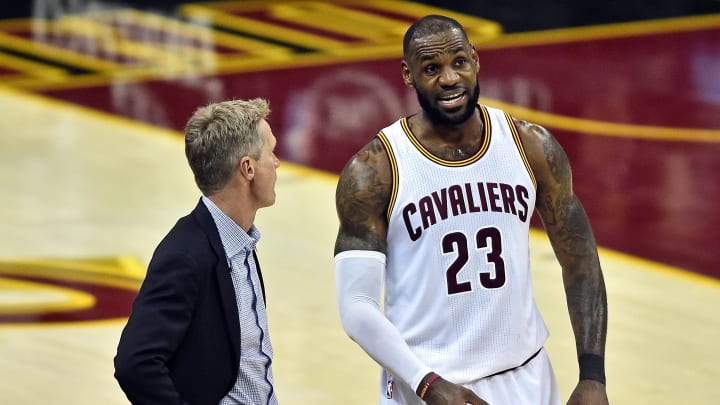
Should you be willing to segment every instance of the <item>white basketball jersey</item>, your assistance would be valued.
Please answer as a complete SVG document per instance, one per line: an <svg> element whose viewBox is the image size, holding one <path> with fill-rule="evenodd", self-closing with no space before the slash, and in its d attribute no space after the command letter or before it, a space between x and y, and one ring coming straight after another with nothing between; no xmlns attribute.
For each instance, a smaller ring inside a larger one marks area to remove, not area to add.
<svg viewBox="0 0 720 405"><path fill-rule="evenodd" d="M548 335L547 330L533 297L529 258L529 225L535 203L535 181L512 119L501 110L479 105L485 124L484 143L475 155L460 161L447 161L433 155L421 145L408 126L406 117L394 123L377 134L389 154L394 177L392 197L388 213L389 223L384 309L387 317L397 328L416 355L446 379L460 384L470 382L520 365L541 348Z"/></svg>

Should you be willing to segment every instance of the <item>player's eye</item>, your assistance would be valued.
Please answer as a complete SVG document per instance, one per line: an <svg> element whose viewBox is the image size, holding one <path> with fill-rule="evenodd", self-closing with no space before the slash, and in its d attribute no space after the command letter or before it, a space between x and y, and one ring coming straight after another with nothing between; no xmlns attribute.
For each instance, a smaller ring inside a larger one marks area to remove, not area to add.
<svg viewBox="0 0 720 405"><path fill-rule="evenodd" d="M427 74L431 75L436 73L437 71L437 67L434 65L427 65L424 69L423 71Z"/></svg>

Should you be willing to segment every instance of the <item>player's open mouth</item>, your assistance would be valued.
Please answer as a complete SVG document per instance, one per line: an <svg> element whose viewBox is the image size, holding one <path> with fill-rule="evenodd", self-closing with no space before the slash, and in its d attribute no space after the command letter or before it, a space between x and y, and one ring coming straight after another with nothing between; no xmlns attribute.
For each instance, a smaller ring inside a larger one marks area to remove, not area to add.
<svg viewBox="0 0 720 405"><path fill-rule="evenodd" d="M449 108L456 108L462 106L465 100L465 91L455 93L448 95L444 95L438 98L438 102L442 107Z"/></svg>

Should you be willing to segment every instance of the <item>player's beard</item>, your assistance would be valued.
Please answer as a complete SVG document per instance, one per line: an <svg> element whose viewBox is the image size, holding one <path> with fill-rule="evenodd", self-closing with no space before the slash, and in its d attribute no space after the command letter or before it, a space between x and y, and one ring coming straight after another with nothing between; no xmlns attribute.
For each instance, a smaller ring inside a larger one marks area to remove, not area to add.
<svg viewBox="0 0 720 405"><path fill-rule="evenodd" d="M465 109L460 116L449 116L442 110L430 102L426 94L421 92L418 88L415 88L419 104L425 112L431 122L437 125L452 126L458 125L468 120L474 113L479 97L479 83L476 82L476 84L471 93L469 101L463 108Z"/></svg>

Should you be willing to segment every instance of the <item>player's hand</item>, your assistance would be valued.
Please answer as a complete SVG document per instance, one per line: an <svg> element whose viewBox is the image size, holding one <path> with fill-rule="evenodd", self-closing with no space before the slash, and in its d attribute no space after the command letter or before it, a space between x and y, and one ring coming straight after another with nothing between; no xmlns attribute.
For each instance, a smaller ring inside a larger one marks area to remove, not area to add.
<svg viewBox="0 0 720 405"><path fill-rule="evenodd" d="M490 405L479 397L472 391L466 388L448 381L440 377L429 387L424 399L428 405L463 405L467 404L476 405Z"/></svg>
<svg viewBox="0 0 720 405"><path fill-rule="evenodd" d="M567 405L608 405L609 401L607 395L605 385L597 381L591 380L581 380L579 382L568 400Z"/></svg>

